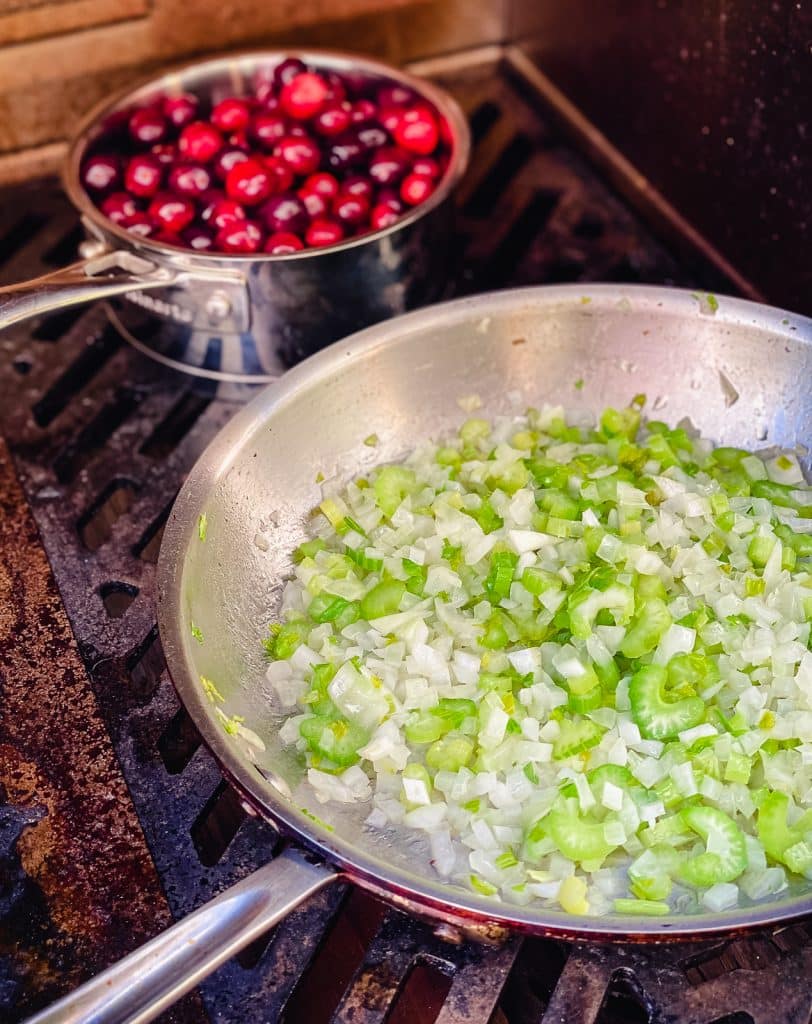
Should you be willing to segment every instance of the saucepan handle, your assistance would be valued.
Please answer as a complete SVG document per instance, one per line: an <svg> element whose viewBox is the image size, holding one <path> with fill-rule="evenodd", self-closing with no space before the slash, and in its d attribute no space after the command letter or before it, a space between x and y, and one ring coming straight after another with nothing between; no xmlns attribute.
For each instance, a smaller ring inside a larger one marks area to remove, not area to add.
<svg viewBox="0 0 812 1024"><path fill-rule="evenodd" d="M30 1019L27 1024L146 1024L227 960L281 920L305 899L342 876L326 865L310 863L299 850L289 847L276 858L78 989Z"/></svg>
<svg viewBox="0 0 812 1024"><path fill-rule="evenodd" d="M176 272L156 265L129 251L102 252L54 272L28 281L0 287L0 330L20 321L68 307L128 293L173 285L178 278Z"/></svg>

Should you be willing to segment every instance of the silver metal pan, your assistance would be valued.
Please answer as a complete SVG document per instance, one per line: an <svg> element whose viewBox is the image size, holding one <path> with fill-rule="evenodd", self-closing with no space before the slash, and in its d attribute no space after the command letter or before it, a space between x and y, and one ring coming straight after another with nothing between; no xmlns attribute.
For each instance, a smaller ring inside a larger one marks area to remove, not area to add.
<svg viewBox="0 0 812 1024"><path fill-rule="evenodd" d="M595 411L644 391L660 417L676 421L688 416L703 433L722 443L752 447L801 444L812 439L812 321L748 302L665 289L609 286L538 288L489 294L429 308L373 327L315 356L272 385L236 416L210 446L188 478L168 521L159 564L159 616L162 641L173 680L199 731L252 811L269 819L299 844L37 1019L43 1021L146 1021L313 892L340 879L353 881L397 906L437 921L443 929L494 941L511 930L591 940L630 939L657 941L734 933L812 914L812 892L798 884L772 900L720 913L665 918L575 917L540 907L515 907L442 882L432 871L426 844L410 835L377 835L362 824L368 808L320 805L302 782L302 765L280 744L265 680L261 639L274 615L291 550L299 543L320 491L315 474L345 480L377 462L399 459L421 441L444 434L464 417L457 400L476 393L489 416L549 400ZM258 733L265 745L261 751L234 727L235 714ZM362 442L373 431L381 441L374 450ZM217 700L201 677L212 682L224 700ZM203 633L203 644L192 636L191 623Z"/></svg>

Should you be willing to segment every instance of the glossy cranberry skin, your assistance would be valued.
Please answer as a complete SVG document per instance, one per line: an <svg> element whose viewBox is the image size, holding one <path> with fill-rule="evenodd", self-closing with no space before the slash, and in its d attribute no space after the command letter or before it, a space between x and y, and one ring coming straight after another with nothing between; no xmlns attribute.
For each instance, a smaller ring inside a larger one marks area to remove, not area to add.
<svg viewBox="0 0 812 1024"><path fill-rule="evenodd" d="M231 170L238 164L246 161L250 159L248 151L233 147L223 149L217 154L212 163L214 173L219 180L225 181Z"/></svg>
<svg viewBox="0 0 812 1024"><path fill-rule="evenodd" d="M149 215L157 224L160 230L176 235L185 228L190 225L195 215L195 206L188 198L170 193L159 193L152 200L147 211Z"/></svg>
<svg viewBox="0 0 812 1024"><path fill-rule="evenodd" d="M339 193L339 183L335 176L326 172L320 172L311 175L304 181L301 191L314 192L325 198L330 199Z"/></svg>
<svg viewBox="0 0 812 1024"><path fill-rule="evenodd" d="M207 167L197 164L177 164L170 169L168 177L168 187L180 195L191 197L201 197L211 188L213 181L211 172Z"/></svg>
<svg viewBox="0 0 812 1024"><path fill-rule="evenodd" d="M225 134L245 128L249 124L251 117L251 111L249 102L242 98L229 97L216 104L211 113L210 118L211 123L220 131Z"/></svg>
<svg viewBox="0 0 812 1024"><path fill-rule="evenodd" d="M411 173L402 181L400 188L400 196L407 205L416 206L425 201L435 190L436 184L433 179L419 174Z"/></svg>
<svg viewBox="0 0 812 1024"><path fill-rule="evenodd" d="M393 83L380 87L377 93L376 98L379 108L400 107L413 104L417 97L414 91L409 87L399 83Z"/></svg>
<svg viewBox="0 0 812 1024"><path fill-rule="evenodd" d="M247 216L244 207L239 203L231 199L221 199L202 212L203 219L214 229L218 232L246 220Z"/></svg>
<svg viewBox="0 0 812 1024"><path fill-rule="evenodd" d="M264 157L264 163L270 173L272 182L272 194L276 194L288 191L292 186L295 179L294 172L281 160L277 157L273 156Z"/></svg>
<svg viewBox="0 0 812 1024"><path fill-rule="evenodd" d="M351 169L364 165L367 155L365 149L354 132L348 132L333 141L327 149L327 162L330 168L340 174Z"/></svg>
<svg viewBox="0 0 812 1024"><path fill-rule="evenodd" d="M410 168L411 156L405 151L395 147L383 147L372 155L368 167L368 173L370 177L377 185L386 186L395 184L403 178Z"/></svg>
<svg viewBox="0 0 812 1024"><path fill-rule="evenodd" d="M377 198L377 205L386 205L395 212L399 214L403 213L406 208L397 190L392 188L384 188L379 191Z"/></svg>
<svg viewBox="0 0 812 1024"><path fill-rule="evenodd" d="M145 212L137 211L130 219L123 224L127 231L132 233L141 237L149 237L155 232L156 227L153 221Z"/></svg>
<svg viewBox="0 0 812 1024"><path fill-rule="evenodd" d="M359 196L370 201L374 191L373 183L368 177L361 175L352 175L344 180L340 186L339 193L343 195L350 195Z"/></svg>
<svg viewBox="0 0 812 1024"><path fill-rule="evenodd" d="M400 213L394 210L390 204L386 203L379 203L372 207L370 214L370 224L373 230L380 230L389 227L399 219Z"/></svg>
<svg viewBox="0 0 812 1024"><path fill-rule="evenodd" d="M282 88L279 96L281 109L290 116L298 120L306 120L316 115L322 109L329 95L329 88L322 76L308 72L302 72L291 79Z"/></svg>
<svg viewBox="0 0 812 1024"><path fill-rule="evenodd" d="M199 225L192 225L183 232L181 238L183 244L196 251L210 251L214 246L214 236L211 231L206 228Z"/></svg>
<svg viewBox="0 0 812 1024"><path fill-rule="evenodd" d="M341 193L333 200L332 211L335 217L345 226L353 228L358 227L368 218L370 207L368 200L364 196Z"/></svg>
<svg viewBox="0 0 812 1024"><path fill-rule="evenodd" d="M193 95L184 93L178 96L165 97L163 101L163 113L169 123L177 129L182 129L196 118L199 105L197 98Z"/></svg>
<svg viewBox="0 0 812 1024"><path fill-rule="evenodd" d="M127 191L136 196L147 198L154 196L160 188L163 176L163 170L157 159L153 156L145 154L140 154L132 157L127 165L124 178L124 184Z"/></svg>
<svg viewBox="0 0 812 1024"><path fill-rule="evenodd" d="M351 123L351 112L340 105L332 105L325 108L314 117L312 123L313 128L319 135L330 137L336 136L347 130Z"/></svg>
<svg viewBox="0 0 812 1024"><path fill-rule="evenodd" d="M412 163L411 169L413 173L419 174L436 180L440 177L441 171L439 163L431 157L427 156L418 156Z"/></svg>
<svg viewBox="0 0 812 1024"><path fill-rule="evenodd" d="M435 118L431 110L423 105L415 105L405 110L401 119L393 134L398 145L410 152L422 155L430 155L436 148L439 141L439 129Z"/></svg>
<svg viewBox="0 0 812 1024"><path fill-rule="evenodd" d="M274 232L267 238L263 248L263 252L273 255L288 255L304 249L304 244L298 236L289 232Z"/></svg>
<svg viewBox="0 0 812 1024"><path fill-rule="evenodd" d="M114 223L123 224L130 220L138 211L135 198L126 192L115 192L106 197L101 204L101 211Z"/></svg>
<svg viewBox="0 0 812 1024"><path fill-rule="evenodd" d="M208 163L222 149L223 141L220 132L213 126L206 122L196 121L186 126L181 133L178 142L178 148L181 155L192 162Z"/></svg>
<svg viewBox="0 0 812 1024"><path fill-rule="evenodd" d="M257 205L269 197L273 189L273 183L271 175L265 164L258 159L248 158L232 167L226 178L225 186L227 195L245 206Z"/></svg>
<svg viewBox="0 0 812 1024"><path fill-rule="evenodd" d="M296 174L304 176L315 172L320 165L322 156L321 151L316 141L307 137L286 136L276 146L274 154Z"/></svg>
<svg viewBox="0 0 812 1024"><path fill-rule="evenodd" d="M380 108L377 116L377 120L385 129L390 135L394 136L403 116L403 109L395 107Z"/></svg>
<svg viewBox="0 0 812 1024"><path fill-rule="evenodd" d="M272 83L278 91L298 76L307 70L306 66L299 58L286 58L274 69L272 77Z"/></svg>
<svg viewBox="0 0 812 1024"><path fill-rule="evenodd" d="M306 207L299 197L291 193L285 193L271 197L259 211L269 231L275 232L282 231L302 235L308 224L309 218Z"/></svg>
<svg viewBox="0 0 812 1024"><path fill-rule="evenodd" d="M271 151L278 142L288 134L287 120L282 114L262 112L256 115L251 122L250 129L252 138L262 147Z"/></svg>
<svg viewBox="0 0 812 1024"><path fill-rule="evenodd" d="M151 240L159 243L180 247L184 247L184 244L180 236L172 232L158 229L150 236Z"/></svg>
<svg viewBox="0 0 812 1024"><path fill-rule="evenodd" d="M121 167L118 157L110 155L99 154L89 158L85 163L82 170L82 182L87 189L96 192L105 192L119 186L121 182Z"/></svg>
<svg viewBox="0 0 812 1024"><path fill-rule="evenodd" d="M330 219L316 219L309 226L305 234L305 240L308 246L318 247L338 244L344 237L344 229L337 221Z"/></svg>
<svg viewBox="0 0 812 1024"><path fill-rule="evenodd" d="M135 111L131 116L128 125L129 133L133 140L143 145L150 145L161 142L167 134L167 122L161 111L153 107L146 107Z"/></svg>
<svg viewBox="0 0 812 1024"><path fill-rule="evenodd" d="M161 143L153 145L150 149L150 153L163 165L170 165L177 160L177 150L176 146L170 143Z"/></svg>
<svg viewBox="0 0 812 1024"><path fill-rule="evenodd" d="M357 124L363 123L375 117L377 113L377 107L370 99L361 99L352 104L351 115L351 119L352 123Z"/></svg>
<svg viewBox="0 0 812 1024"><path fill-rule="evenodd" d="M298 194L305 206L309 216L312 218L320 218L327 214L330 207L330 200L316 192L307 190L303 188L299 190Z"/></svg>
<svg viewBox="0 0 812 1024"><path fill-rule="evenodd" d="M259 225L252 221L247 220L226 227L220 230L215 239L215 248L224 252L236 254L251 254L259 251L262 243L263 233Z"/></svg>
<svg viewBox="0 0 812 1024"><path fill-rule="evenodd" d="M390 138L383 126L376 122L367 122L358 126L356 130L358 139L363 147L369 151L375 151L389 144Z"/></svg>

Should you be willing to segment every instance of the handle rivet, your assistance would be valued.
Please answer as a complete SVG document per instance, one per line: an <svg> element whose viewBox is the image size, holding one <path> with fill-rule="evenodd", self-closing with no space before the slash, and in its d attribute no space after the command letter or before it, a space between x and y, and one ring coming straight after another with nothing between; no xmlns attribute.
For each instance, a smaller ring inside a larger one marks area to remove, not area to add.
<svg viewBox="0 0 812 1024"><path fill-rule="evenodd" d="M78 248L79 254L83 260L90 260L98 258L107 252L107 248L106 243L99 239L85 239L80 244Z"/></svg>
<svg viewBox="0 0 812 1024"><path fill-rule="evenodd" d="M222 291L217 290L210 295L206 302L205 307L210 323L215 324L219 323L228 317L232 311L232 304L230 299L227 294Z"/></svg>

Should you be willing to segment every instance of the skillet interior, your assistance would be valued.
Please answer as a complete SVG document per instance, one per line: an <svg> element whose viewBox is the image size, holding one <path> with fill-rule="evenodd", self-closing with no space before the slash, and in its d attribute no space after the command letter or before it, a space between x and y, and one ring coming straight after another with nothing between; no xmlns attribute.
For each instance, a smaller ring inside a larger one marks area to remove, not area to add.
<svg viewBox="0 0 812 1024"><path fill-rule="evenodd" d="M661 287L564 286L500 292L433 307L375 326L311 358L264 391L220 433L188 477L167 526L159 564L160 630L172 677L199 730L228 773L256 807L362 881L434 911L442 910L539 932L661 939L740 929L812 913L812 892L798 884L771 902L720 913L673 918L577 918L541 908L516 908L441 882L430 868L426 844L412 836L381 836L362 827L368 808L321 806L301 783L302 768L279 743L265 680L261 641L276 610L290 552L302 538L308 514L321 498L316 473L343 481L378 463L400 458L419 442L450 431L466 417L457 400L475 393L482 401L482 415L491 416L549 402L595 412L645 391L658 417L675 422L687 416L706 435L720 443L753 448L802 444L812 439L812 321L740 300L700 296ZM217 710L242 717L266 744L254 763L244 740L225 731ZM200 684L201 675L212 681L225 701L211 703ZM373 450L362 443L374 431L381 441ZM205 541L198 538L199 515L206 516ZM191 622L204 634L202 644L192 637ZM332 831L313 821L302 809L318 816Z"/></svg>

